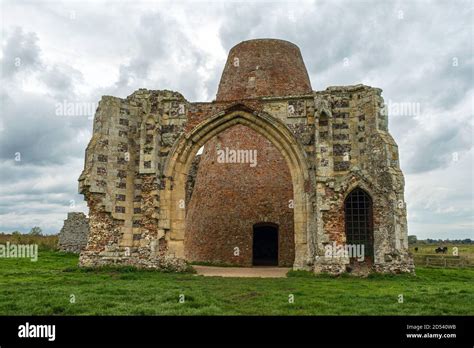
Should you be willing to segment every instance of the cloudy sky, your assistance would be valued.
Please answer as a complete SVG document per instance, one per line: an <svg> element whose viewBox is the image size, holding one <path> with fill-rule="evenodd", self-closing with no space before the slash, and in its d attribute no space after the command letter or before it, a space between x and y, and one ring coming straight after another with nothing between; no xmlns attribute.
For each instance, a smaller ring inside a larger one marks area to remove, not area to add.
<svg viewBox="0 0 474 348"><path fill-rule="evenodd" d="M36 224L49 234L58 232L68 211L88 211L82 197L77 192L77 180L83 167L84 151L91 136L92 114L87 109L94 109L102 94L126 97L138 88L179 90L189 101L209 101L214 98L227 53L232 46L244 40L255 38L280 38L296 43L301 50L315 91L334 85L365 84L381 88L390 114L390 131L399 145L401 165L406 177L406 199L408 207L409 233L422 238L474 238L473 201L473 3L469 1L304 1L221 2L59 1L2 1L1 7L0 166L0 231L27 231ZM60 105L83 105L85 111L67 116L58 112ZM400 106L409 107L400 113Z"/></svg>

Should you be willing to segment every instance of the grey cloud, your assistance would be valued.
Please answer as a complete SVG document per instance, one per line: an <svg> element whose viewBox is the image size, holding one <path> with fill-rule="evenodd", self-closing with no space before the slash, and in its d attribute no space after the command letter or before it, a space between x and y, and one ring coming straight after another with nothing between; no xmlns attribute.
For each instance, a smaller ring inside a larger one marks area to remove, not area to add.
<svg viewBox="0 0 474 348"><path fill-rule="evenodd" d="M184 94L187 98L192 100L196 98L197 94L196 88L197 70L206 60L203 52L186 37L179 29L180 24L172 17L156 12L142 15L134 34L137 48L129 62L120 66L120 75L116 85L118 93L129 94L134 90L141 87L156 89L172 89L177 90ZM161 66L170 66L171 69L154 81L150 79L149 75L152 69ZM191 62L189 66L178 68L181 59Z"/></svg>
<svg viewBox="0 0 474 348"><path fill-rule="evenodd" d="M242 41L254 38L254 34L260 24L266 22L266 19L271 18L273 4L269 3L250 3L243 7L242 4L227 4L220 9L221 14L228 13L232 13L232 16L226 16L219 33L223 47L228 51L236 44Z"/></svg>
<svg viewBox="0 0 474 348"><path fill-rule="evenodd" d="M2 78L10 78L18 72L21 71L34 71L42 67L40 56L40 49L38 45L38 36L34 33L25 33L20 27L16 27L9 36L3 48L3 56L1 60L2 74Z"/></svg>
<svg viewBox="0 0 474 348"><path fill-rule="evenodd" d="M83 81L83 77L81 72L76 69L70 67L66 65L62 65L54 64L56 65L49 66L42 71L39 77L53 93L52 94L53 97L58 100L66 99L70 100L75 98L75 85L78 83Z"/></svg>
<svg viewBox="0 0 474 348"><path fill-rule="evenodd" d="M14 88L17 83L16 75L21 73L30 78L35 77L40 81L51 91L51 95L56 98L74 98L74 85L83 81L83 77L80 71L71 67L66 64L55 64L49 65L42 61L41 55L40 42L38 35L33 32L25 32L21 27L17 27L6 35L6 42L2 50L3 56L1 60L2 74L2 81L4 84Z"/></svg>
<svg viewBox="0 0 474 348"><path fill-rule="evenodd" d="M410 159L406 168L406 172L407 174L424 172L447 166L453 162L453 153L469 150L472 146L463 134L463 129L453 126L440 128L431 134L428 133L420 138Z"/></svg>
<svg viewBox="0 0 474 348"><path fill-rule="evenodd" d="M15 100L8 98L3 98L2 109L2 122L4 129L0 138L0 158L13 160L16 153L20 153L22 163L41 165L64 163L69 157L82 157L84 153L84 142L77 140L77 131L71 125L78 121L83 125L92 122L87 117L79 116L68 117L56 115L56 107L57 101L51 98L27 93L18 93Z"/></svg>
<svg viewBox="0 0 474 348"><path fill-rule="evenodd" d="M39 38L35 33L27 32L20 28L16 28L7 37L3 52L2 67L7 67L6 73L2 77L2 87L0 91L1 105L1 116L0 159L11 160L19 153L21 157L21 163L44 165L63 163L71 157L82 157L84 152L83 145L80 140L76 141L78 130L89 126L91 122L86 116L68 117L56 114L57 105L65 100L71 102L77 102L74 90L77 83L82 80L82 73L66 64L47 64L41 60L40 53ZM15 75L21 71L28 71L29 77L36 77L38 81L44 83L46 89L36 92L24 92ZM8 70L8 63L17 56L21 56L20 70Z"/></svg>
<svg viewBox="0 0 474 348"><path fill-rule="evenodd" d="M11 161L0 161L0 179L2 183L0 190L0 231L7 231L20 230L26 233L33 225L39 225L47 233L57 233L68 211L88 211L81 195L77 194L77 178L79 174L82 161L78 159L60 165L40 166L25 163L21 164Z"/></svg>

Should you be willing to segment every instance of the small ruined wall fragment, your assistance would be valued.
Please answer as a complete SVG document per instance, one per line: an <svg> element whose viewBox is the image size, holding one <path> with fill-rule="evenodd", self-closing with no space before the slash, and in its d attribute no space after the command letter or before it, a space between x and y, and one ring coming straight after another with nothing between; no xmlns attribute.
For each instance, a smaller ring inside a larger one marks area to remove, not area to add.
<svg viewBox="0 0 474 348"><path fill-rule="evenodd" d="M82 249L86 246L88 238L89 230L89 220L84 213L78 212L69 212L67 218L64 222L64 224L59 234L59 250L67 252L80 253Z"/></svg>

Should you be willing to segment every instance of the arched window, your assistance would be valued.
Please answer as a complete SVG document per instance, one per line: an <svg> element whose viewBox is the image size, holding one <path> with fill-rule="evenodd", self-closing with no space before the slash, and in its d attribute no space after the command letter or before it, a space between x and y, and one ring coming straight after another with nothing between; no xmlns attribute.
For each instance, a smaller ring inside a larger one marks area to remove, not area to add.
<svg viewBox="0 0 474 348"><path fill-rule="evenodd" d="M346 198L344 203L345 217L346 244L364 245L364 252L365 256L373 257L374 252L373 223L372 200L368 193L359 188L355 188Z"/></svg>

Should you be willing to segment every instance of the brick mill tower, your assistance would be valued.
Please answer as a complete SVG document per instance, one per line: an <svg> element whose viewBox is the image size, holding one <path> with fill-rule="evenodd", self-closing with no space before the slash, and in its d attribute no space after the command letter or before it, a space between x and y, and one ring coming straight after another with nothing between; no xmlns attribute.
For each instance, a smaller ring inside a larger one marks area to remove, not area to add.
<svg viewBox="0 0 474 348"><path fill-rule="evenodd" d="M247 266L254 264L269 264L292 267L294 259L293 211L292 207L293 191L290 172L286 162L279 149L263 136L243 125L237 125L214 137L206 146L200 161L192 197L186 219L187 237L185 243L186 255L189 260L234 263ZM306 95L312 92L308 75L299 48L291 43L279 40L253 40L240 43L231 49L220 81L216 102L233 102L246 101L267 97L282 97L290 95ZM216 149L256 154L255 164L243 163L219 163ZM260 246L258 238L262 239Z"/></svg>
<svg viewBox="0 0 474 348"><path fill-rule="evenodd" d="M323 91L313 92L299 47L289 42L271 39L243 41L231 49L221 79L215 102L190 103L178 92L140 89L127 98L103 97L95 116L93 136L86 151L85 168L79 180L80 188L88 203L90 231L88 243L80 258L81 266L95 266L113 263L180 270L190 261L236 264L245 266L260 265L291 266L296 269L335 273L358 270L385 272L412 272L414 264L408 253L404 181L399 167L397 146L388 132L388 123L379 89L362 85L330 87Z"/></svg>

